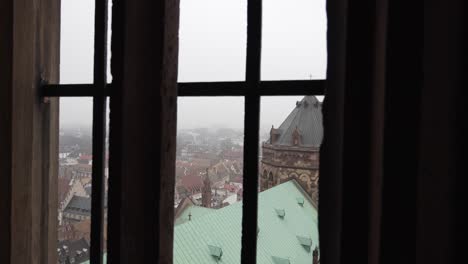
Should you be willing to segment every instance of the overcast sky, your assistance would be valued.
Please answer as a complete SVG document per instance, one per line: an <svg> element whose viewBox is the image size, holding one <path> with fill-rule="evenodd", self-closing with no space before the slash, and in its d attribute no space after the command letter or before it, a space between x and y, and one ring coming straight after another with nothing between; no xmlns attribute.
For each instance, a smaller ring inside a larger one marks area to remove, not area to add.
<svg viewBox="0 0 468 264"><path fill-rule="evenodd" d="M181 0L179 56L179 82L204 81L242 81L245 77L246 41L247 25L246 21L247 9L246 0ZM324 79L326 72L326 23L325 0L263 0L262 68L261 72L262 80ZM62 0L61 61L61 83L91 83L93 78L94 0ZM220 126L243 128L244 101L242 97L220 97L218 98L179 98L178 111L178 128L186 128ZM294 107L296 101L302 97L270 97L262 99L261 127L278 126ZM63 125L71 124L90 125L92 116L92 100L85 98L61 98L61 121Z"/></svg>

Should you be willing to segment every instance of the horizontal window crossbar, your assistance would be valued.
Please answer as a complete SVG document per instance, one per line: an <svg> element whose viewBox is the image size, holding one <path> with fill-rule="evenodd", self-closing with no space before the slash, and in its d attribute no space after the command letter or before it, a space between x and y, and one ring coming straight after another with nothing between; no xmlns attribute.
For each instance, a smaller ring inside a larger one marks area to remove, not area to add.
<svg viewBox="0 0 468 264"><path fill-rule="evenodd" d="M255 90L247 89L246 82L202 82L178 83L178 96L241 96L254 95L265 96L310 95L324 95L325 91L325 80L295 80L291 81L261 81ZM91 97L100 95L101 91L92 84L55 84L53 85L44 85L42 88L42 97ZM106 96L111 96L112 84L108 84L104 92Z"/></svg>

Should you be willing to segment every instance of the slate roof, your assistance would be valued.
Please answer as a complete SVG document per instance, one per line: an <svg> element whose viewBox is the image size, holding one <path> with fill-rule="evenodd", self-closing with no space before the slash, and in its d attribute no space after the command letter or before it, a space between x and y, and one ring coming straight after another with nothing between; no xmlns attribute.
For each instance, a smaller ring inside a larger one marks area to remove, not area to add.
<svg viewBox="0 0 468 264"><path fill-rule="evenodd" d="M70 213L83 215L90 216L91 210L91 198L89 197L83 197L74 195L68 204L64 211Z"/></svg>
<svg viewBox="0 0 468 264"><path fill-rule="evenodd" d="M299 102L297 102L295 107L292 111L279 127L275 129L279 134L279 139L273 145L282 145L293 146L293 133L297 127L301 135L301 146L308 146L319 147L322 141L323 136L322 113L322 105L315 96L306 96ZM270 138L267 143L271 144Z"/></svg>

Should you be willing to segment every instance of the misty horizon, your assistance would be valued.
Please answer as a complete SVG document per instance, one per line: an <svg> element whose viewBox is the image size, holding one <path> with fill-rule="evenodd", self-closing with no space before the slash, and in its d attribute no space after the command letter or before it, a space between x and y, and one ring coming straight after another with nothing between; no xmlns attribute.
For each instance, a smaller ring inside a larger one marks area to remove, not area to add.
<svg viewBox="0 0 468 264"><path fill-rule="evenodd" d="M179 47L179 65L178 82L245 81L247 10L246 0L199 0L195 1L181 0ZM326 22L325 1L321 0L308 1L302 0L283 1L279 0L264 0L263 5L262 60L261 75L262 80L292 80L325 79L327 61L326 54ZM94 7L94 0L62 0L61 53L60 78L62 84L73 83L93 83ZM243 97L179 97L178 110L178 129L221 127L243 129L244 115ZM273 125L277 128L295 106L295 102L301 100L303 96L262 97L260 126L261 130L268 129ZM76 126L91 127L92 119L92 98L60 98L60 118L61 126ZM112 80L109 72L108 79ZM207 11L216 9L216 12Z"/></svg>

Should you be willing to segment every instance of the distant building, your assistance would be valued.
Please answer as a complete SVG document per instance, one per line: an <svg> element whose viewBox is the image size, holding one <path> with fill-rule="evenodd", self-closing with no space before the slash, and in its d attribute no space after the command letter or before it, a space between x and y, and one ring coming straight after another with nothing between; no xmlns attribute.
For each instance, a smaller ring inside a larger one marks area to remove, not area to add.
<svg viewBox="0 0 468 264"><path fill-rule="evenodd" d="M260 186L261 191L266 190L291 179L296 179L297 181L314 201L318 203L319 155L319 149L323 138L322 115L322 109L321 104L315 96L306 96L299 102L297 102L295 107L289 115L278 128L271 127L270 138L262 144L262 150Z"/></svg>
<svg viewBox="0 0 468 264"><path fill-rule="evenodd" d="M77 161L78 161L79 165L80 164L92 165L92 155L80 155L80 156Z"/></svg>
<svg viewBox="0 0 468 264"><path fill-rule="evenodd" d="M179 186L182 187L179 191L179 195L183 197L182 198L188 195L192 195L203 192L202 191L203 185L203 181L201 176L197 174L190 174L182 177Z"/></svg>
<svg viewBox="0 0 468 264"><path fill-rule="evenodd" d="M67 204L62 214L62 220L64 224L70 223L74 223L91 219L91 197L85 197L74 195L70 201Z"/></svg>
<svg viewBox="0 0 468 264"><path fill-rule="evenodd" d="M63 221L64 212L74 197L80 197L89 198L90 194L86 190L84 182L87 178L77 179L72 179L70 180L59 178L58 183L59 183L58 196L59 200L58 215L59 224L61 225Z"/></svg>
<svg viewBox="0 0 468 264"><path fill-rule="evenodd" d="M86 241L90 242L90 235L91 221L92 220L88 219L83 221L74 223L66 224L58 226L58 240L61 241L68 240L73 241L78 240L82 238L86 239Z"/></svg>
<svg viewBox="0 0 468 264"><path fill-rule="evenodd" d="M67 240L63 241L59 241L57 245L58 263L61 264L82 263L88 260L90 256L89 253L89 243L84 238L74 241Z"/></svg>
<svg viewBox="0 0 468 264"><path fill-rule="evenodd" d="M91 177L92 175L92 165L88 164L77 164L72 166L71 167L72 173L72 177L75 178Z"/></svg>
<svg viewBox="0 0 468 264"><path fill-rule="evenodd" d="M242 167L242 161L234 160L222 160L218 162L218 163L211 167L210 171L215 181L219 182L220 181L232 181L237 177L241 177L242 179L242 172L243 174Z"/></svg>

